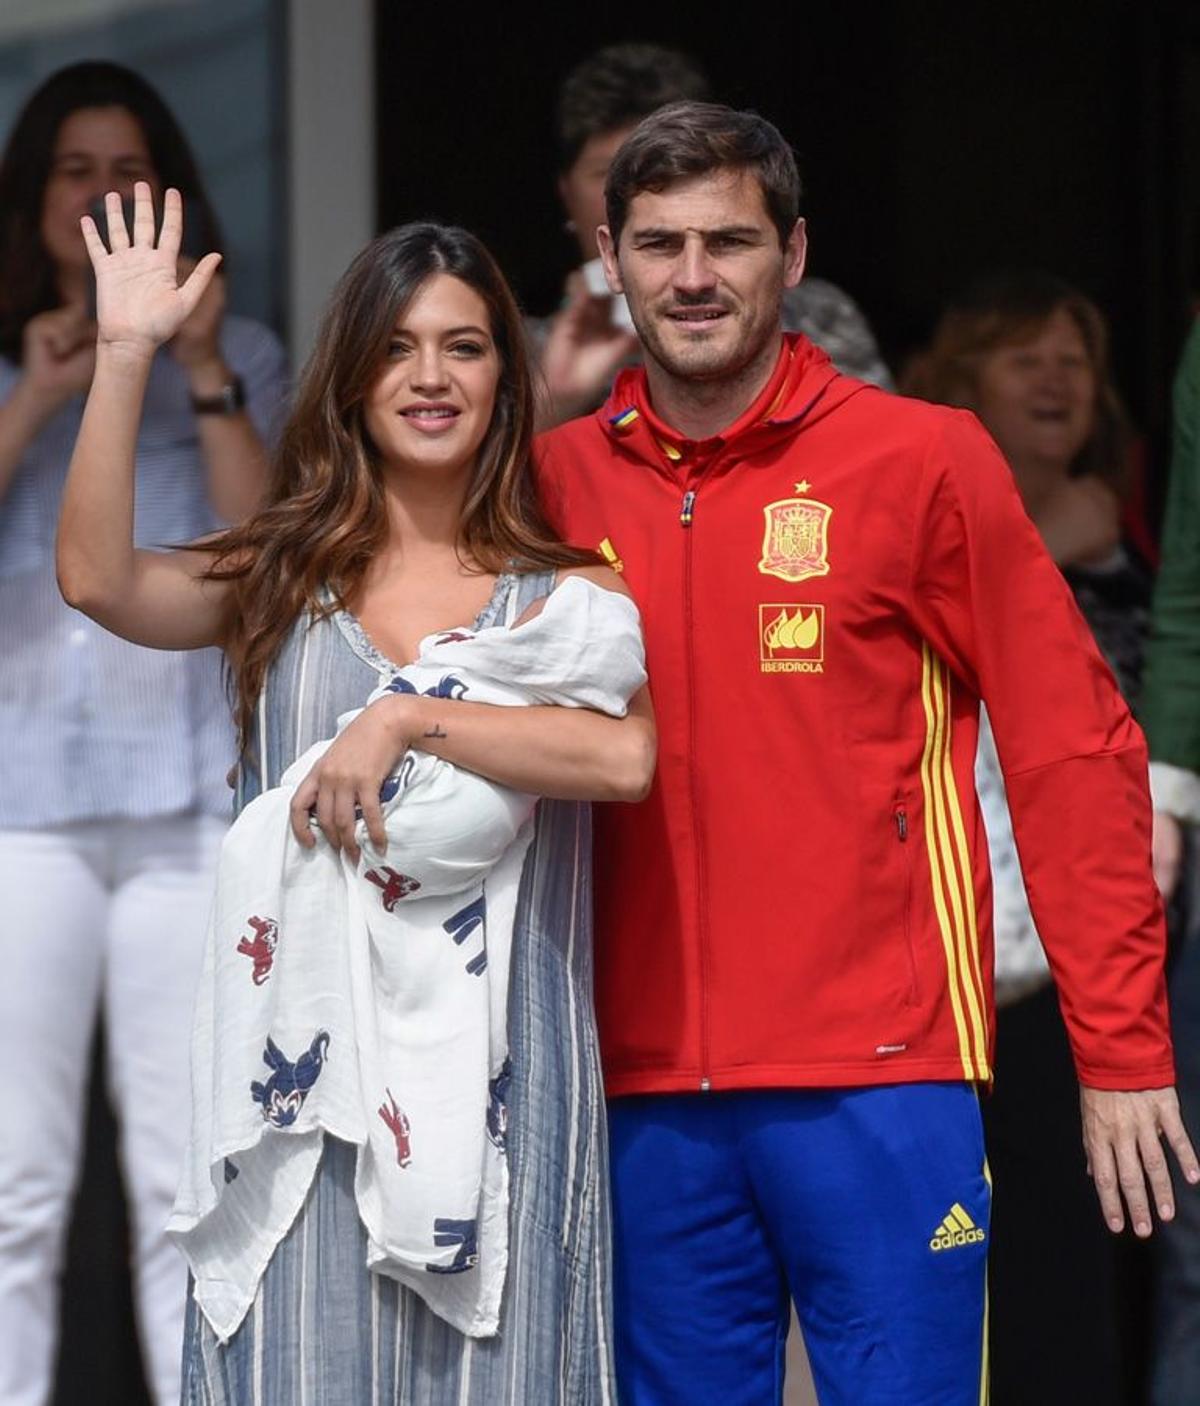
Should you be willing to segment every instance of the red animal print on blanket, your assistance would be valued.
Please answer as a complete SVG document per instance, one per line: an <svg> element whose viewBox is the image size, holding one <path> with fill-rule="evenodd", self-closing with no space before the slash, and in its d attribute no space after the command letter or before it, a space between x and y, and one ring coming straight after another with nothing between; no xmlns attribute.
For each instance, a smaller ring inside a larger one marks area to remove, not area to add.
<svg viewBox="0 0 1200 1406"><path fill-rule="evenodd" d="M382 890L381 901L384 910L390 913L394 911L396 903L419 889L421 885L418 881L387 866L380 866L380 868L365 871L364 878Z"/></svg>
<svg viewBox="0 0 1200 1406"><path fill-rule="evenodd" d="M387 1095L388 1103L381 1105L378 1111L379 1115L392 1132L395 1142L397 1164L402 1168L407 1167L411 1160L411 1144L409 1119L396 1103L390 1089L384 1089Z"/></svg>
<svg viewBox="0 0 1200 1406"><path fill-rule="evenodd" d="M242 937L237 946L238 953L251 957L253 962L252 979L255 985L262 985L268 978L271 972L279 935L277 923L273 920L252 916L247 920L255 935L251 938L248 934Z"/></svg>

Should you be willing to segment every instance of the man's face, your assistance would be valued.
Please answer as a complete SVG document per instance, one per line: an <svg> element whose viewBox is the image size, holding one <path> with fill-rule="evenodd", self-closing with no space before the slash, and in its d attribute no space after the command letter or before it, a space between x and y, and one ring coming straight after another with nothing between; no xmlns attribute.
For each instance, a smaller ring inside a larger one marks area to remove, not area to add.
<svg viewBox="0 0 1200 1406"><path fill-rule="evenodd" d="M757 176L743 169L725 169L678 181L661 192L642 191L631 199L618 250L614 250L608 228L602 226L598 237L610 288L626 295L634 322L648 355L670 375L687 380L716 380L736 375L760 356L779 334L782 290L797 284L803 272L805 248L803 221L798 221L784 248L768 213Z"/></svg>
<svg viewBox="0 0 1200 1406"><path fill-rule="evenodd" d="M597 257L596 231L606 218L604 190L609 168L618 150L637 124L631 123L588 139L571 168L559 177L558 187L560 196L585 262Z"/></svg>

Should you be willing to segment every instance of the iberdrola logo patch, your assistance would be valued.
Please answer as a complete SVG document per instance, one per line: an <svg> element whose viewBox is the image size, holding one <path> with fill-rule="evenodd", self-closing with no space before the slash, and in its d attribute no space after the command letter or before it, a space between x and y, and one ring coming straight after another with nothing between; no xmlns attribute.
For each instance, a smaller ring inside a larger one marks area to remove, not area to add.
<svg viewBox="0 0 1200 1406"><path fill-rule="evenodd" d="M825 632L825 613L823 604L775 603L758 604L758 624L760 668L763 673L797 673L820 674L824 672Z"/></svg>

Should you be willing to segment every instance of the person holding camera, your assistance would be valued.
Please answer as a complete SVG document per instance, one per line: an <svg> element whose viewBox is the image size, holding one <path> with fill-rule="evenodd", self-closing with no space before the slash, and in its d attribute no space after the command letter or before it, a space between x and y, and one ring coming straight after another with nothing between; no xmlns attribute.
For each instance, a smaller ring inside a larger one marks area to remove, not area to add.
<svg viewBox="0 0 1200 1406"><path fill-rule="evenodd" d="M25 103L0 162L0 656L0 879L7 908L0 930L0 1022L5 1030L8 1114L0 1141L0 1404L34 1406L50 1396L60 1260L80 1158L89 1055L98 1011L105 1017L108 1083L120 1124L120 1156L131 1204L136 1305L147 1374L158 1403L178 1400L186 1270L162 1231L176 1188L188 1118L188 1028L216 857L231 805L225 776L235 751L218 652L170 654L137 647L109 634L61 600L54 577L54 538L59 502L95 361L94 297L79 217L108 188L131 197L134 180L181 188L206 247L220 247L214 218L186 139L160 97L139 75L114 64L88 61L56 72ZM228 314L219 278L154 365L137 451L139 543L154 547L190 539L246 515L263 492L267 441L285 393L283 351L268 328Z"/></svg>

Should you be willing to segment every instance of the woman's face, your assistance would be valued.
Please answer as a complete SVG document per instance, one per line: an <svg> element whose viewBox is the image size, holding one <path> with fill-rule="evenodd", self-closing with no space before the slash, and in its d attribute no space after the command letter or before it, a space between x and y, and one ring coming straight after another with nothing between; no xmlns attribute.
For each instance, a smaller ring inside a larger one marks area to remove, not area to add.
<svg viewBox="0 0 1200 1406"><path fill-rule="evenodd" d="M438 475L455 488L463 487L492 419L501 367L486 303L476 291L456 277L439 272L423 285L395 325L384 366L364 402L364 427L387 467Z"/></svg>
<svg viewBox="0 0 1200 1406"><path fill-rule="evenodd" d="M85 268L89 262L78 222L91 203L110 189L131 197L134 180L147 180L158 195L159 178L153 166L142 127L125 107L115 106L79 108L62 121L57 137L42 202L41 235L45 248L59 269Z"/></svg>
<svg viewBox="0 0 1200 1406"><path fill-rule="evenodd" d="M1031 339L998 347L986 356L979 371L977 413L1013 466L1035 462L1061 469L1064 475L1094 429L1097 388L1096 377L1083 336L1074 318L1062 307L1054 312Z"/></svg>

